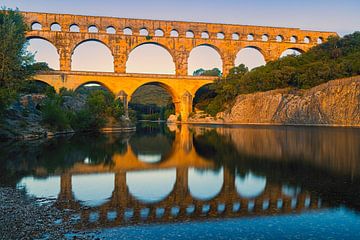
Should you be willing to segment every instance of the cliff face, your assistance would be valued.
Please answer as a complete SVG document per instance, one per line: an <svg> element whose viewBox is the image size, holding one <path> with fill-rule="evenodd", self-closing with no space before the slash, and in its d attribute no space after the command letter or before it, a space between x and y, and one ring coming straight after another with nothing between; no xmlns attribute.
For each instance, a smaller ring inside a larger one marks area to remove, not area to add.
<svg viewBox="0 0 360 240"><path fill-rule="evenodd" d="M340 79L331 81L308 90L297 90L283 89L238 96L234 105L228 112L220 113L216 117L223 119L224 123L261 124L314 124L337 125L360 126L360 76L350 78Z"/></svg>

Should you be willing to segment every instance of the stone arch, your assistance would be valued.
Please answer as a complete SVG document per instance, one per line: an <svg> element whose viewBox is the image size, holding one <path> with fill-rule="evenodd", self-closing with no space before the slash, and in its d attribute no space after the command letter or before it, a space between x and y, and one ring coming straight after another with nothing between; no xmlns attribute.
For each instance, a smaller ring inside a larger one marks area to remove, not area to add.
<svg viewBox="0 0 360 240"><path fill-rule="evenodd" d="M298 37L295 35L294 35L290 37L290 42L293 43L297 43L298 41Z"/></svg>
<svg viewBox="0 0 360 240"><path fill-rule="evenodd" d="M91 33L98 33L99 31L99 27L97 25L93 24L91 25L89 25L87 29L88 32Z"/></svg>
<svg viewBox="0 0 360 240"><path fill-rule="evenodd" d="M210 37L210 35L208 31L205 31L201 32L201 38L205 39L209 39Z"/></svg>
<svg viewBox="0 0 360 240"><path fill-rule="evenodd" d="M179 33L178 30L174 29L172 31L171 29L170 36L171 37L179 37Z"/></svg>
<svg viewBox="0 0 360 240"><path fill-rule="evenodd" d="M52 69L59 70L60 68L60 56L58 47L54 44L51 40L44 37L38 36L30 36L26 38L28 41L35 40L41 40L45 42L49 46L45 46L49 48L48 50L44 49L45 52L46 50L46 59L44 55L44 57L37 58L36 55L36 53L39 51L36 51L35 55L35 60L41 62L47 62ZM48 62L50 56L54 58L52 61ZM31 44L27 47L30 48L30 52L31 50ZM55 50L55 52L51 53L52 50L51 49ZM44 46L41 46L42 50ZM54 54L56 54L56 57L53 55ZM55 58L57 59L56 61Z"/></svg>
<svg viewBox="0 0 360 240"><path fill-rule="evenodd" d="M267 34L263 34L261 38L262 41L265 42L269 41L269 35Z"/></svg>
<svg viewBox="0 0 360 240"><path fill-rule="evenodd" d="M195 36L195 35L194 31L190 30L187 30L185 34L186 38L194 38Z"/></svg>
<svg viewBox="0 0 360 240"><path fill-rule="evenodd" d="M290 55L299 55L305 53L305 50L298 48L288 48L284 50L279 57L280 58Z"/></svg>
<svg viewBox="0 0 360 240"><path fill-rule="evenodd" d="M116 30L114 26L111 25L106 28L106 33L109 34L116 34Z"/></svg>
<svg viewBox="0 0 360 240"><path fill-rule="evenodd" d="M161 28L159 28L155 30L154 35L154 36L159 37L164 37L165 33L164 32Z"/></svg>
<svg viewBox="0 0 360 240"><path fill-rule="evenodd" d="M170 74L175 75L176 70L175 63L175 59L172 51L166 46L162 44L155 42L144 42L134 46L129 52L127 57L126 68L127 69L128 69L128 64L132 62L130 54L133 53L137 48L148 45L156 45L154 46L159 47L162 49L166 51L171 58L172 65L171 67L172 69L166 74ZM147 72L147 73L151 72L152 73L154 71L149 71L151 70L145 72ZM127 72L129 71L125 71ZM130 72L132 72L131 70ZM155 72L154 74L156 74Z"/></svg>
<svg viewBox="0 0 360 240"><path fill-rule="evenodd" d="M249 33L247 36L247 39L245 40L249 41L253 41L255 39L255 35L253 33Z"/></svg>
<svg viewBox="0 0 360 240"><path fill-rule="evenodd" d="M69 26L69 31L72 32L80 32L80 27L76 24L74 23Z"/></svg>
<svg viewBox="0 0 360 240"><path fill-rule="evenodd" d="M234 33L232 33L232 40L240 40L240 34L236 32Z"/></svg>
<svg viewBox="0 0 360 240"><path fill-rule="evenodd" d="M126 35L132 35L133 33L133 31L131 27L125 27L123 30L123 34Z"/></svg>
<svg viewBox="0 0 360 240"><path fill-rule="evenodd" d="M74 90L75 92L79 90L80 88L85 86L86 85L94 84L99 85L104 88L109 92L115 95L117 93L109 87L109 86L102 82L98 81L89 80L89 81L84 82L74 87Z"/></svg>
<svg viewBox="0 0 360 240"><path fill-rule="evenodd" d="M236 55L235 62L236 67L240 64L245 64L249 69L250 70L252 69L266 64L265 54L263 50L260 48L256 46L250 45L240 48ZM257 51L252 51L255 50Z"/></svg>
<svg viewBox="0 0 360 240"><path fill-rule="evenodd" d="M176 107L176 103L180 101L180 97L175 90L175 89L168 85L164 83L156 81L152 81L154 82L150 82L139 85L127 92L129 95L130 102L132 96L137 90L143 86L148 85L154 85L159 86L163 88L171 95L173 103L175 104L175 108Z"/></svg>
<svg viewBox="0 0 360 240"><path fill-rule="evenodd" d="M205 44L201 44L197 45L191 49L191 50L188 57L188 75L192 75L194 73L192 72L198 69L191 69L191 55L195 49L196 49L200 47L206 47L211 49L214 50L219 58L220 62L215 64L219 64L219 66L213 66L209 68L213 68L216 67L220 69L220 71L223 71L224 58L220 49L214 45L206 43ZM200 68L202 68L201 65ZM205 67L208 68L210 67ZM197 68L199 68L198 66ZM215 55L214 56L215 58Z"/></svg>
<svg viewBox="0 0 360 240"><path fill-rule="evenodd" d="M277 35L275 39L277 43L278 42L280 43L284 41L284 37L281 35Z"/></svg>
<svg viewBox="0 0 360 240"><path fill-rule="evenodd" d="M225 35L224 32L218 32L216 36L218 40L219 39L225 39Z"/></svg>
<svg viewBox="0 0 360 240"><path fill-rule="evenodd" d="M147 28L145 27L141 28L139 31L139 35L142 36L149 36L149 32Z"/></svg>
<svg viewBox="0 0 360 240"><path fill-rule="evenodd" d="M204 96L208 99L210 99L216 96L216 95L215 91L209 88L209 87L213 85L215 83L206 83L199 86L192 91L193 101L193 110L204 110L205 106L206 105L200 104L199 105L199 101L203 98L201 97Z"/></svg>
<svg viewBox="0 0 360 240"><path fill-rule="evenodd" d="M57 22L53 22L50 26L50 30L53 31L62 31L62 29L61 25Z"/></svg>
<svg viewBox="0 0 360 240"><path fill-rule="evenodd" d="M31 26L31 30L35 31L39 31L42 30L42 26L41 23L40 23L36 21L32 23Z"/></svg>
<svg viewBox="0 0 360 240"><path fill-rule="evenodd" d="M105 54L106 58L107 59L103 59L100 61L106 61L106 63L110 65L111 63L111 70L106 68L105 65L107 64L102 64L103 67L104 65L104 70L86 69L86 71L95 71L114 72L114 54L112 49L105 43L99 39L95 38L90 38L88 39L82 40L75 44L71 51L71 69L73 69L74 59L73 60L75 51L81 46L81 45L86 44L93 42L95 42L101 45L97 45L99 46L105 46L104 51L107 51L107 49L109 54L110 55L106 56L107 53L105 52L101 52ZM83 68L89 68L87 67L80 67ZM93 60L94 58L93 59L89 59L89 60ZM98 56L97 58L94 59L98 59ZM110 59L111 56L111 61Z"/></svg>

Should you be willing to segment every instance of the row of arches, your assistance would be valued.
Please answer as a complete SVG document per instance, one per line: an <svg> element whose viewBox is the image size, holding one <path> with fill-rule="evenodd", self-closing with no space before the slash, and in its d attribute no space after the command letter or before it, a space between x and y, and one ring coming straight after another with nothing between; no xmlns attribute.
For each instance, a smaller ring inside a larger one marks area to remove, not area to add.
<svg viewBox="0 0 360 240"><path fill-rule="evenodd" d="M176 169L167 169L162 171L154 170L126 172L126 184L131 196L143 203L152 204L163 201L175 191L176 179ZM71 188L75 199L88 206L94 207L103 205L112 197L115 186L115 173L104 173L102 174L78 175L73 175L71 181ZM181 186L188 188L190 194L195 200L204 201L208 201L217 197L223 188L224 182L223 180L224 170L203 170L192 168L188 170L188 186ZM41 198L57 198L61 190L60 176L54 176L45 178L24 177L18 184L18 188L25 188L28 194ZM262 194L265 190L267 182L266 177L259 176L249 171L245 176L236 175L234 184L235 190L240 197L248 199L254 199ZM285 184L282 188L282 194L291 197L296 197L300 192L299 188L292 187ZM147 187L143 188L145 180Z"/></svg>
<svg viewBox="0 0 360 240"><path fill-rule="evenodd" d="M143 73L166 74L175 74L175 64L172 56L166 48L156 43L147 43L139 46L132 50L127 59L126 68L126 73ZM71 70L76 71L87 71L110 72L114 72L114 58L111 51L106 45L99 41L89 40L81 43L74 49L71 61ZM194 71L200 68L207 69L217 68L222 70L223 64L222 59L218 51L213 47L209 45L200 45L192 50L188 59L188 75L192 75ZM60 70L59 56L56 47L46 40L38 38L32 38L27 41L29 41L28 50L35 54L35 60L41 62L47 62L52 69L56 70ZM265 59L261 52L256 47L248 47L239 51L234 62L235 65L244 64L250 69L260 66L265 65ZM291 54L301 54L300 50L296 49L290 49L282 53L281 57Z"/></svg>
<svg viewBox="0 0 360 240"><path fill-rule="evenodd" d="M239 40L243 37L243 40L252 41L256 40L265 42L270 41L283 42L285 41L293 43L300 43L309 44L315 41L319 44L323 43L324 39L323 37L320 37L313 39L309 36L306 36L302 39L295 35L289 37L285 37L281 34L273 36L271 36L268 34L257 35L253 33L246 34L242 35L236 32L231 34L231 36L226 36L225 32L218 32L213 36L207 31L201 31L198 35L192 30L188 30L183 34L187 38L193 38L197 37L205 39L213 38L223 40L228 38L232 40ZM132 35L136 32L130 27L126 27L120 31L117 31L114 26L109 26L105 28L104 32L108 34L116 34L118 33L126 35ZM162 28L158 28L154 30L153 36L158 37L179 37L180 33L177 29L172 29L167 36ZM75 32L79 32L81 31L80 27L76 24L72 24L64 31ZM50 25L50 31L63 31L63 30L60 24L55 22ZM98 33L100 28L93 24L87 27L86 31L90 33ZM42 25L38 22L33 22L31 25L31 29L35 31L42 31ZM138 35L143 36L149 36L150 34L149 30L145 26L138 31Z"/></svg>

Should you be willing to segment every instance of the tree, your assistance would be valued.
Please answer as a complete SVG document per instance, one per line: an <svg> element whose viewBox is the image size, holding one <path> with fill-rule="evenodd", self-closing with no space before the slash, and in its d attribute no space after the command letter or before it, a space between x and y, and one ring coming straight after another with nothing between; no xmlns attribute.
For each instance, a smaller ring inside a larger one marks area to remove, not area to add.
<svg viewBox="0 0 360 240"><path fill-rule="evenodd" d="M220 77L221 76L221 72L220 69L216 68L214 68L210 70L204 70L203 68L199 68L201 69L198 69L193 72L193 76L216 76Z"/></svg>
<svg viewBox="0 0 360 240"><path fill-rule="evenodd" d="M27 29L27 26L24 21L23 17L17 10L15 11L8 9L2 9L0 12L0 82L0 88L16 88L19 86L19 82L26 79L31 75L31 71L29 71L29 67L35 62L33 56L26 51L26 40L25 33Z"/></svg>

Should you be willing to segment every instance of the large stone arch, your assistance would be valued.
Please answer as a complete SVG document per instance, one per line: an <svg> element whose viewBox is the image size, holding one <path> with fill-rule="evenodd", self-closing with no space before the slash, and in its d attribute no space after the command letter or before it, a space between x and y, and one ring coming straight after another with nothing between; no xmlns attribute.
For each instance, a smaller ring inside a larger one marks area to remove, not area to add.
<svg viewBox="0 0 360 240"><path fill-rule="evenodd" d="M239 63L237 63L238 58L242 51L250 49L252 50L256 50L256 52L258 52L262 58L263 59L257 59L262 62L260 62L260 64L251 64L250 66L245 63L246 67L253 68L255 68L262 65L265 65L268 60L268 58L266 53L261 47L254 45L250 44L248 45L243 46L240 48L238 48L235 54L234 63L234 65L239 65ZM261 61L262 60L263 60L263 62Z"/></svg>
<svg viewBox="0 0 360 240"><path fill-rule="evenodd" d="M142 42L133 46L132 46L127 50L125 68L127 69L125 70L127 73L128 68L129 58L132 53L137 49L144 46L149 46L153 45L154 46L159 47L167 52L171 58L172 64L174 69L174 73L172 74L176 74L176 59L173 51L167 46L166 45L156 41L145 41L147 42Z"/></svg>
<svg viewBox="0 0 360 240"><path fill-rule="evenodd" d="M172 102L175 106L175 112L178 114L180 114L180 108L181 108L180 104L181 100L181 96L174 88L167 84L159 81L150 81L152 82L148 82L132 87L132 89L128 89L128 90L124 92L126 93L128 98L128 102L130 102L132 98L132 95L140 88L147 85L154 85L159 86L165 89L170 95L172 99Z"/></svg>
<svg viewBox="0 0 360 240"><path fill-rule="evenodd" d="M154 81L150 82L147 82L143 84L136 86L132 89L127 92L126 92L131 100L132 95L141 87L148 85L154 85L159 86L163 88L171 95L173 102L179 101L180 96L178 94L174 88L166 84L159 81Z"/></svg>
<svg viewBox="0 0 360 240"><path fill-rule="evenodd" d="M86 81L79 84L75 86L74 86L73 90L76 91L80 88L86 85L91 84L95 84L99 85L103 87L109 92L115 95L116 93L111 87L100 81L96 81L90 80L88 81Z"/></svg>
<svg viewBox="0 0 360 240"><path fill-rule="evenodd" d="M71 53L70 51L71 56L73 54L75 49L80 45L84 43L94 41L102 44L107 47L110 51L113 57L114 57L114 51L106 42L99 38L93 37L91 38L83 39L79 41L73 43L71 47Z"/></svg>
<svg viewBox="0 0 360 240"><path fill-rule="evenodd" d="M27 36L26 39L28 42L32 40L40 40L44 41L52 46L56 50L57 56L57 64L59 69L60 69L61 61L60 57L61 55L61 51L59 47L60 46L57 46L55 42L48 38L41 36Z"/></svg>
<svg viewBox="0 0 360 240"><path fill-rule="evenodd" d="M112 71L110 72L114 72L115 70L115 57L113 49L105 42L100 39L96 38L87 38L89 39L84 39L73 44L72 48L71 46L70 59L70 65L72 71L73 67L73 59L75 50L83 44L91 42L95 42L102 45L103 46L105 46L107 50L109 50L110 53L112 58Z"/></svg>
<svg viewBox="0 0 360 240"><path fill-rule="evenodd" d="M280 52L280 53L278 57L280 59L287 56L295 54L295 55L299 55L304 53L305 51L299 48L295 48L289 47L291 48L287 48L281 51Z"/></svg>
<svg viewBox="0 0 360 240"><path fill-rule="evenodd" d="M220 70L223 71L224 71L225 58L223 53L220 48L213 44L207 43L198 43L200 44L195 44L189 51L187 58L188 68L189 66L189 60L191 56L191 54L196 48L201 47L208 47L213 50L217 53L220 59L221 63ZM188 75L190 75L190 72L188 72Z"/></svg>

